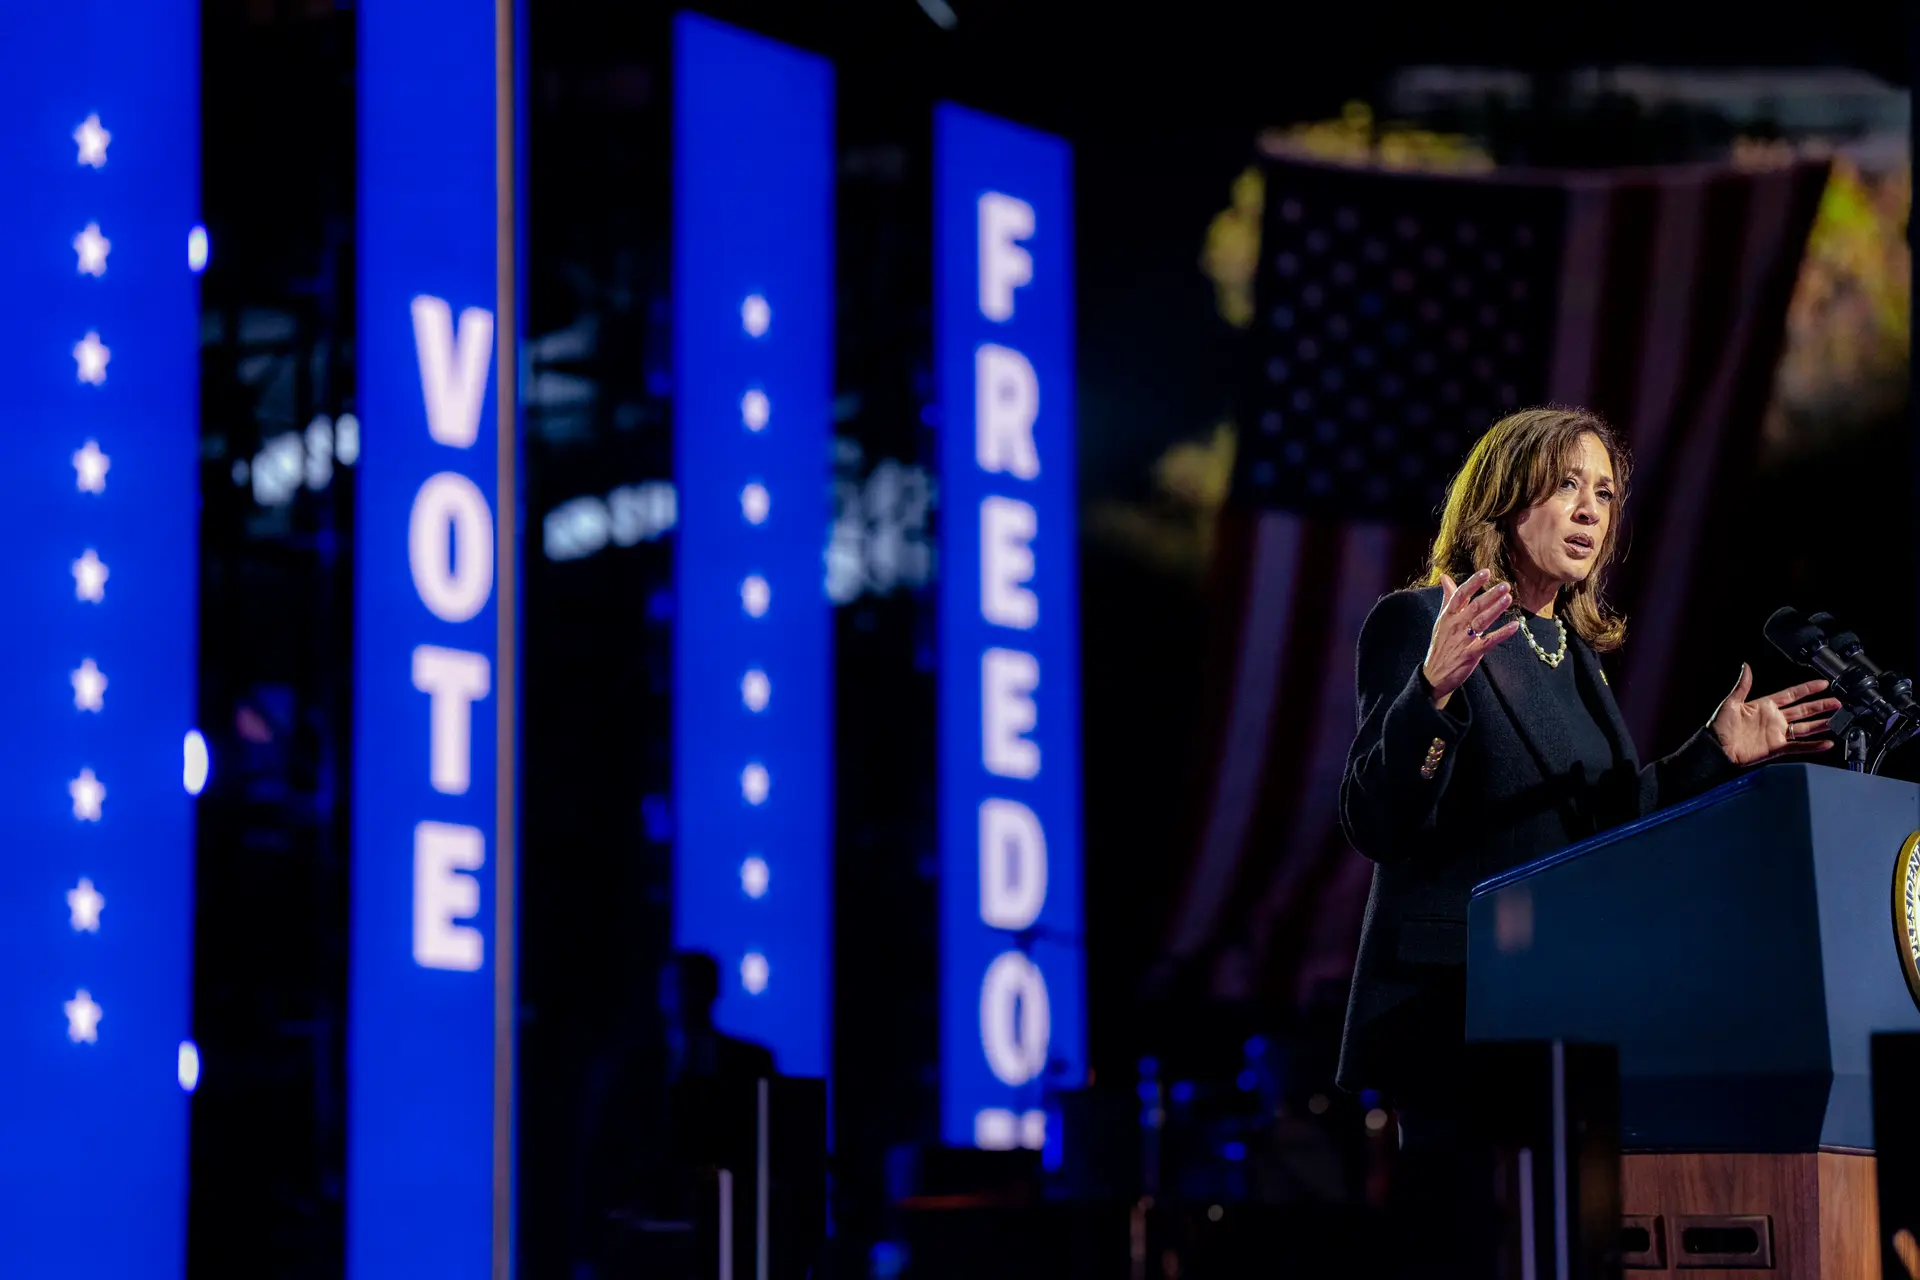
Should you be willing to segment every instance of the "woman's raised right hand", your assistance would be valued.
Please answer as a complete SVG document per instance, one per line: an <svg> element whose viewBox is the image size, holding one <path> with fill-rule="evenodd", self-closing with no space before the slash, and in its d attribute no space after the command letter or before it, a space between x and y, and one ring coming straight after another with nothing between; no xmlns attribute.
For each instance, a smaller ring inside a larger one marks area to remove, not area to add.
<svg viewBox="0 0 1920 1280"><path fill-rule="evenodd" d="M1482 569L1456 586L1451 578L1442 574L1443 604L1437 618L1422 669L1431 688L1434 707L1443 709L1454 692L1466 681L1490 649L1516 634L1522 620L1516 619L1494 629L1488 630L1511 606L1510 587L1505 583L1489 583L1490 570Z"/></svg>

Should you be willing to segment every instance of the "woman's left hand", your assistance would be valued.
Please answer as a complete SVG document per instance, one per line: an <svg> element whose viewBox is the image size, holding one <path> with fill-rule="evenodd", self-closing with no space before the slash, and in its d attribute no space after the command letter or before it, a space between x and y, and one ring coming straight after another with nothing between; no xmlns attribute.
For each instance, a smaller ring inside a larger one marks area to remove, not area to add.
<svg viewBox="0 0 1920 1280"><path fill-rule="evenodd" d="M1748 700L1752 682L1751 667L1743 663L1737 685L1716 710L1709 726L1732 764L1743 767L1794 756L1813 754L1831 749L1835 741L1815 737L1827 730L1831 714L1842 707L1838 699L1830 698L1802 701L1828 688L1826 679L1807 681L1770 695Z"/></svg>

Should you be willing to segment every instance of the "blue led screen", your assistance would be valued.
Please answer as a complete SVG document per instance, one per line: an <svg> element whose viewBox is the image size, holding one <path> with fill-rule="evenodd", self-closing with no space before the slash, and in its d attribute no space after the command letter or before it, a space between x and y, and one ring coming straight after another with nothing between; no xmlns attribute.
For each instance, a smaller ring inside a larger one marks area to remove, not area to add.
<svg viewBox="0 0 1920 1280"><path fill-rule="evenodd" d="M941 854L941 1132L948 1143L994 1148L1046 1146L1046 1082L1077 1085L1085 1071L1084 955L1082 941L1080 766L1070 149L1059 139L946 103L935 117L935 349L940 395L939 778Z"/></svg>

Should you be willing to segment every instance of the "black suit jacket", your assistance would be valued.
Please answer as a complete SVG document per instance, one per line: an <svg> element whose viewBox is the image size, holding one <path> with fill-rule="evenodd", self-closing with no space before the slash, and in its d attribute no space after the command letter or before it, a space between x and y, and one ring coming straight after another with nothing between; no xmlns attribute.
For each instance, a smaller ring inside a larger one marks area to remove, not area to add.
<svg viewBox="0 0 1920 1280"><path fill-rule="evenodd" d="M1616 769L1599 785L1568 779L1573 752L1561 708L1541 699L1524 665L1539 661L1517 634L1491 651L1443 710L1435 709L1421 668L1443 597L1440 587L1392 593L1377 603L1364 624L1357 651L1358 728L1341 786L1341 820L1351 843L1375 865L1348 1006L1338 1076L1341 1086L1405 1092L1456 1059L1463 1042L1467 910L1473 885L1490 875L1718 785L1738 772L1705 725L1675 754L1643 767L1593 650L1569 631L1570 655L1582 693L1614 750Z"/></svg>

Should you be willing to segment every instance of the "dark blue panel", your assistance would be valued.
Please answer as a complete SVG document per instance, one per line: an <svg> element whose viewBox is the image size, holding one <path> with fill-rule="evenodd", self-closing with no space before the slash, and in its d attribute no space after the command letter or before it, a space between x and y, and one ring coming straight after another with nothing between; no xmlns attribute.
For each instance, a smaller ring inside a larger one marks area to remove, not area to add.
<svg viewBox="0 0 1920 1280"><path fill-rule="evenodd" d="M936 346L941 399L940 700L942 1134L949 1143L989 1146L1041 1145L1044 1078L1077 1084L1085 1067L1084 959L1082 942L1079 669L1076 533L1071 155L1062 140L944 103L935 120Z"/></svg>
<svg viewBox="0 0 1920 1280"><path fill-rule="evenodd" d="M1475 1039L1560 1037L1620 1046L1623 1143L1643 1148L1780 1151L1871 1146L1867 1051L1872 1032L1920 1029L1920 1014L1906 991L1891 916L1893 864L1902 840L1920 823L1920 788L1815 766L1775 766L1617 832L1550 856L1477 887L1470 912L1468 1034Z"/></svg>
<svg viewBox="0 0 1920 1280"><path fill-rule="evenodd" d="M183 778L183 741L193 727L197 574L197 287L186 253L199 208L198 6L180 0L98 1L76 5L0 5L0 376L0 710L0 1098L0 1275L176 1278L184 1273L188 1100L183 1088L191 979L192 806Z"/></svg>
<svg viewBox="0 0 1920 1280"><path fill-rule="evenodd" d="M824 552L831 521L833 75L824 60L694 15L675 19L674 174L674 387L678 524L675 548L675 931L677 946L711 950L724 967L718 1019L723 1029L770 1045L786 1074L824 1075L828 1061L831 875L831 614L824 586Z"/></svg>
<svg viewBox="0 0 1920 1280"><path fill-rule="evenodd" d="M495 959L498 882L499 545L495 5L464 0L374 0L359 7L359 406L363 437L357 480L355 783L349 1103L348 1274L356 1279L490 1275L493 1236Z"/></svg>

